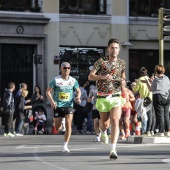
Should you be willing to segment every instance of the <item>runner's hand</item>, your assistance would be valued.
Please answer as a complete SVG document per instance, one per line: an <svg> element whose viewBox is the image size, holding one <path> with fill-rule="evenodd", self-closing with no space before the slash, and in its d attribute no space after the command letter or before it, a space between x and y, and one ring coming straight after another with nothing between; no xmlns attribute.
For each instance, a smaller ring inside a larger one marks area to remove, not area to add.
<svg viewBox="0 0 170 170"><path fill-rule="evenodd" d="M113 80L113 79L112 75L108 74L104 75L102 75L102 79Z"/></svg>
<svg viewBox="0 0 170 170"><path fill-rule="evenodd" d="M56 109L57 108L57 104L54 102L52 102L51 105L52 109Z"/></svg>

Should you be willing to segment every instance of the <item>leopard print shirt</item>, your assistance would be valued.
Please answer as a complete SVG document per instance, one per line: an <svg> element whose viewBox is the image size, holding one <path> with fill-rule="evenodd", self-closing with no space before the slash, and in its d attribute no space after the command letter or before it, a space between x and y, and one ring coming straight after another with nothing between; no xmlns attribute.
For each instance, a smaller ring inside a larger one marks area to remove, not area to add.
<svg viewBox="0 0 170 170"><path fill-rule="evenodd" d="M98 76L99 75L103 75L110 74L113 76L113 80L107 80L109 79L102 80L98 80L97 82L98 94L112 94L117 93L121 91L121 76L124 71L125 73L126 62L122 59L118 58L117 61L110 61L108 56L105 57L101 58L100 58L94 63L94 67L97 71Z"/></svg>

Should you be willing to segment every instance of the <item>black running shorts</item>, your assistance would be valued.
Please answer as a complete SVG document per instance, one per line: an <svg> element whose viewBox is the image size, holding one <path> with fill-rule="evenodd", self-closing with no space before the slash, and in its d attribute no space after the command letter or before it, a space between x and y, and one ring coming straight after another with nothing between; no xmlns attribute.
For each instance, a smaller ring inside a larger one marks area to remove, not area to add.
<svg viewBox="0 0 170 170"><path fill-rule="evenodd" d="M63 117L64 117L68 114L72 114L76 111L75 110L74 108L58 108L54 109L54 118Z"/></svg>
<svg viewBox="0 0 170 170"><path fill-rule="evenodd" d="M100 119L100 115L98 110L92 110L92 119L98 118L99 119Z"/></svg>

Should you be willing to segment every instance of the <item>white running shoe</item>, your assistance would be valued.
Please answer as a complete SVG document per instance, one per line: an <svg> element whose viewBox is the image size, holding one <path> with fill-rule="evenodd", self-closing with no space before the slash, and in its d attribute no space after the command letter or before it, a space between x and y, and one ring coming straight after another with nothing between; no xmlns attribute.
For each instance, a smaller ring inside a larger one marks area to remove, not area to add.
<svg viewBox="0 0 170 170"><path fill-rule="evenodd" d="M151 132L149 131L147 131L147 136L151 136Z"/></svg>
<svg viewBox="0 0 170 170"><path fill-rule="evenodd" d="M151 131L151 136L154 136L154 131Z"/></svg>
<svg viewBox="0 0 170 170"><path fill-rule="evenodd" d="M100 142L100 136L96 136L95 140L93 141L96 142Z"/></svg>
<svg viewBox="0 0 170 170"><path fill-rule="evenodd" d="M23 136L23 134L17 133L16 132L15 136Z"/></svg>
<svg viewBox="0 0 170 170"><path fill-rule="evenodd" d="M117 159L118 157L117 153L115 149L112 149L110 152L110 159Z"/></svg>
<svg viewBox="0 0 170 170"><path fill-rule="evenodd" d="M8 137L15 137L15 135L11 133L9 133L5 136Z"/></svg>
<svg viewBox="0 0 170 170"><path fill-rule="evenodd" d="M69 154L70 150L66 147L63 147L63 152L68 152Z"/></svg>
<svg viewBox="0 0 170 170"><path fill-rule="evenodd" d="M165 132L165 136L168 137L170 137L170 132Z"/></svg>
<svg viewBox="0 0 170 170"><path fill-rule="evenodd" d="M107 134L105 133L101 133L101 138L103 142L103 143L108 144L109 142L109 138Z"/></svg>

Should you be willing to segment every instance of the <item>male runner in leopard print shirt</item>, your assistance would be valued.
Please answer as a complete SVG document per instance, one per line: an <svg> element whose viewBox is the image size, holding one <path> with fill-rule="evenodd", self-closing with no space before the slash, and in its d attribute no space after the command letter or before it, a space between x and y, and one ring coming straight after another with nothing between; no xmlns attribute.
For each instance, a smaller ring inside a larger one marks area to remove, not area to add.
<svg viewBox="0 0 170 170"><path fill-rule="evenodd" d="M120 44L118 40L116 39L110 39L108 43L108 47L107 47L109 54L109 56L102 58L100 58L94 63L93 68L90 73L88 77L90 81L97 81L98 94L97 95L96 107L99 111L100 112L101 124L100 131L101 129L102 136L101 136L104 143L108 144L109 140L106 131L109 126L110 122L111 124L111 145L110 158L113 159L117 159L118 157L116 150L116 145L119 135L119 120L121 116L122 107L121 92L121 81L126 79L125 78L125 69L126 65L125 61L121 59L118 57L120 50Z"/></svg>

